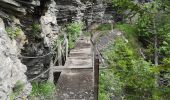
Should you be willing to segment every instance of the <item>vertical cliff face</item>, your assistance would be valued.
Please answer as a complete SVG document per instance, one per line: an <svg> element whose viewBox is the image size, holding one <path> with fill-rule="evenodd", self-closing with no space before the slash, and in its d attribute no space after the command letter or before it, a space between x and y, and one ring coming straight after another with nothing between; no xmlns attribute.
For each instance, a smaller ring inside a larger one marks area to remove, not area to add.
<svg viewBox="0 0 170 100"><path fill-rule="evenodd" d="M31 90L31 86L27 79L26 75L24 74L26 71L26 66L22 64L20 60L18 58L19 51L18 49L17 42L15 40L11 40L7 34L4 23L2 19L0 19L0 99L3 100L7 100L7 98L9 99L12 94L12 93L14 89L19 83L24 84L21 91L24 93L18 95L18 97L25 97L25 99Z"/></svg>
<svg viewBox="0 0 170 100"><path fill-rule="evenodd" d="M5 100L10 97L11 93L15 90L17 84L22 82L23 86L22 92L23 91L19 97L27 97L31 90L31 86L28 80L33 78L41 73L45 70L49 68L50 64L50 60L52 59L52 54L45 55L51 52L51 49L55 40L57 39L59 34L61 34L61 30L64 25L74 22L84 22L87 26L94 22L101 22L105 11L106 6L102 4L101 0L1 0L0 3L0 100ZM43 81L48 79L48 72L46 74L36 79L36 80ZM16 34L16 33L19 28L19 35L15 36L10 34ZM15 32L10 33L11 29ZM41 57L37 57L43 55L47 56Z"/></svg>
<svg viewBox="0 0 170 100"><path fill-rule="evenodd" d="M40 21L42 30L41 35L44 39L44 43L46 46L47 47L51 47L52 43L52 41L54 41L57 37L59 33L59 27L57 23L57 15L58 11L56 3L54 0L49 1L51 2L47 2L46 6L47 8L45 14L41 16Z"/></svg>
<svg viewBox="0 0 170 100"><path fill-rule="evenodd" d="M27 13L32 13L33 15L33 12L37 6L40 6L40 1L38 0L31 0L27 1L23 0L1 0L0 3L0 52L0 100L18 99L19 100L22 98L27 98L31 91L31 85L29 82L25 73L27 72L27 66L23 64L19 58L22 49L24 49L24 44L28 44L27 35L25 27L22 23L22 20ZM29 17L27 16L26 20L29 22Z"/></svg>

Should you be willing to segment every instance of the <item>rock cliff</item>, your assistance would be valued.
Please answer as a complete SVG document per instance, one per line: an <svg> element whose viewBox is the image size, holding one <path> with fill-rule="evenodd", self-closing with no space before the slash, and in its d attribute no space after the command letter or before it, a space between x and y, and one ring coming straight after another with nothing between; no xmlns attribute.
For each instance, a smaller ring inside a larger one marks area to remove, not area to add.
<svg viewBox="0 0 170 100"><path fill-rule="evenodd" d="M7 98L9 99L12 95L13 91L18 84L19 86L19 83L24 84L24 85L21 91L24 93L18 95L18 100L20 96L21 97L26 98L29 93L31 90L31 86L27 79L26 75L23 73L25 73L27 69L25 65L21 63L21 62L18 58L19 51L18 49L17 42L15 40L11 40L8 36L6 30L5 32L5 27L2 19L0 19L0 99L3 100L7 100Z"/></svg>

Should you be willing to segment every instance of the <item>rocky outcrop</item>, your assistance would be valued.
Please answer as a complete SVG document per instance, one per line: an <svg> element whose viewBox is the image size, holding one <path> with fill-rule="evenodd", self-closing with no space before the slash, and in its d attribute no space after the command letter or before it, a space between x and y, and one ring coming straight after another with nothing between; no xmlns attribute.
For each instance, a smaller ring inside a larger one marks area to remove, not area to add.
<svg viewBox="0 0 170 100"><path fill-rule="evenodd" d="M0 2L0 6L3 11L10 13L14 14L12 15L20 16L20 14L26 14L28 12L33 12L34 7L36 6L40 6L40 0L1 0Z"/></svg>
<svg viewBox="0 0 170 100"><path fill-rule="evenodd" d="M22 55L25 57L22 57L22 62L26 65L28 69L26 75L27 73L28 78L31 79L35 77L45 71L49 69L50 65L50 61L52 56L52 49L54 41L57 39L59 32L59 27L57 23L57 19L56 17L57 11L56 4L54 0L53 0L46 2L43 8L40 9L46 11L39 17L37 18L32 18L30 25L24 20L23 23L25 26L32 27L32 23L39 27L38 31L36 32L32 32L35 29L31 29L27 31L25 31L25 35L26 33L28 37L28 43L22 51ZM43 75L37 78L36 77L36 81L46 81L48 78L48 72ZM34 33L37 35L35 36L34 37ZM40 56L42 57L39 57Z"/></svg>
<svg viewBox="0 0 170 100"><path fill-rule="evenodd" d="M54 0L50 0L52 1L48 2L46 6L47 6L47 11L46 11L44 16L41 16L40 21L42 30L41 35L44 39L44 43L46 46L47 47L52 47L52 43L57 37L59 33L59 27L57 23L57 17L58 9L55 7L57 6L55 1Z"/></svg>
<svg viewBox="0 0 170 100"><path fill-rule="evenodd" d="M76 22L74 21L78 22L82 21L84 14L84 13L87 8L86 4L85 4L79 0L55 0L57 4L58 13L57 16L57 20L59 25L66 24L73 22Z"/></svg>
<svg viewBox="0 0 170 100"><path fill-rule="evenodd" d="M22 64L20 60L19 60L17 56L18 52L18 48L17 44L15 40L11 40L8 36L6 30L5 32L5 27L2 19L0 19L0 100L9 100L13 94L14 87L15 87L20 83L22 85L23 85L21 90L17 96L15 97L19 99L20 97L25 98L27 97L31 90L31 86L27 79L26 75L24 74L26 71L26 66Z"/></svg>

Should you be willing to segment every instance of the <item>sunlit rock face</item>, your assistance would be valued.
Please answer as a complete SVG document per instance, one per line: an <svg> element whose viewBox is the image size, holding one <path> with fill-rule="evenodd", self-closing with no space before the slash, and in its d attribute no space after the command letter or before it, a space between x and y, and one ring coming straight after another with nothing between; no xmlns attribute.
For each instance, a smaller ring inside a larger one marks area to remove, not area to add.
<svg viewBox="0 0 170 100"><path fill-rule="evenodd" d="M10 96L11 97L14 87L16 87L17 83L19 83L23 84L22 93L17 96L18 100L21 97L26 98L30 92L31 90L31 86L27 79L26 75L24 74L26 71L26 66L22 64L20 60L18 59L17 55L19 51L18 52L18 47L16 41L10 39L7 34L5 30L5 27L2 19L0 19L0 100L9 100Z"/></svg>

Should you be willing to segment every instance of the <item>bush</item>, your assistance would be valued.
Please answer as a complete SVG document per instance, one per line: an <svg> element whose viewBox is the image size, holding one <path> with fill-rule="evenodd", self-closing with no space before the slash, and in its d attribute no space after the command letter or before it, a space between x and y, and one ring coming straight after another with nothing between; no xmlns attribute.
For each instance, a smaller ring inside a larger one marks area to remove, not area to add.
<svg viewBox="0 0 170 100"><path fill-rule="evenodd" d="M139 44L140 44L138 41L137 31L137 27L133 25L127 24L123 24L119 23L115 25L115 29L117 29L123 32L123 34L128 41L129 42L128 45L132 47L133 47L133 52L135 52L137 56L138 54L139 48L140 48Z"/></svg>
<svg viewBox="0 0 170 100"><path fill-rule="evenodd" d="M115 28L118 29L124 33L130 35L135 35L137 31L136 27L132 25L128 24L123 24L119 23L115 25Z"/></svg>
<svg viewBox="0 0 170 100"><path fill-rule="evenodd" d="M110 69L101 73L100 78L102 82L100 82L100 86L105 93L106 94L110 94L110 99L113 94L117 96L115 97L124 97L128 98L127 95L131 95L140 97L141 98L148 98L152 97L152 91L155 87L154 81L155 83L154 74L152 71L152 65L148 62L144 61L144 60L133 53L133 48L126 42L121 38L117 38L113 44L111 44L104 54L109 61L108 60ZM132 99L127 99L130 100L134 100Z"/></svg>
<svg viewBox="0 0 170 100"><path fill-rule="evenodd" d="M75 47L75 43L80 34L82 30L82 24L80 23L74 22L76 23L72 23L68 25L67 24L66 30L69 42L67 43L69 43L68 46L69 44L69 49L71 49Z"/></svg>
<svg viewBox="0 0 170 100"><path fill-rule="evenodd" d="M19 28L7 27L6 30L7 31L8 35L11 39L15 39L16 37L20 35L21 29Z"/></svg>

